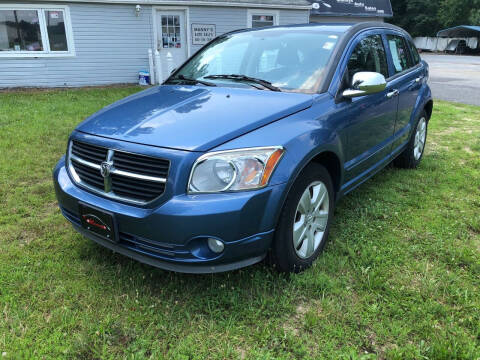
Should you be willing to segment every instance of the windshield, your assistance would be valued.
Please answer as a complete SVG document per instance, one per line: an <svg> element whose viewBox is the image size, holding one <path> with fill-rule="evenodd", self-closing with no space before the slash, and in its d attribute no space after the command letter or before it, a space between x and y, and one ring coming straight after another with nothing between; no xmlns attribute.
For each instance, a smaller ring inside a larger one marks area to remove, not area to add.
<svg viewBox="0 0 480 360"><path fill-rule="evenodd" d="M283 91L315 93L322 82L325 75L325 68L339 39L338 34L297 30L273 29L267 30L232 34L219 38L193 56L175 75L176 78L181 77L198 80L207 80L221 86L249 86L249 81L244 79L240 85L236 82L223 78L211 79L215 75L242 75L257 79L265 80Z"/></svg>

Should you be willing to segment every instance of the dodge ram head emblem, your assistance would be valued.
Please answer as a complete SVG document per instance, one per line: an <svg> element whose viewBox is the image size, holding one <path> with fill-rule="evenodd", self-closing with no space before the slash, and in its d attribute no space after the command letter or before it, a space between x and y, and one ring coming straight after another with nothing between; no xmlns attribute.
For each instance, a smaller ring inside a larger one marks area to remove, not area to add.
<svg viewBox="0 0 480 360"><path fill-rule="evenodd" d="M103 177L105 178L109 176L111 172L113 164L111 163L113 162L102 162L100 166L100 172L102 176Z"/></svg>

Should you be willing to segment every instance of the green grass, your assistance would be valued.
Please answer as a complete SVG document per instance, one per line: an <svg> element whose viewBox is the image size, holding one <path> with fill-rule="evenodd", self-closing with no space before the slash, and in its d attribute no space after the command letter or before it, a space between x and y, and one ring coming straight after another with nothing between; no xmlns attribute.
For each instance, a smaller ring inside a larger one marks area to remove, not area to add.
<svg viewBox="0 0 480 360"><path fill-rule="evenodd" d="M166 272L133 261L102 248L74 232L57 208L50 172L58 159L64 154L68 135L83 118L115 100L137 91L138 87L12 92L0 93L0 350L8 358L80 358L267 359L377 359L480 359L480 108L443 102L436 103L430 126L426 155L417 171L387 168L338 204L329 243L314 267L299 275L283 276L261 264L225 274L193 276Z"/></svg>

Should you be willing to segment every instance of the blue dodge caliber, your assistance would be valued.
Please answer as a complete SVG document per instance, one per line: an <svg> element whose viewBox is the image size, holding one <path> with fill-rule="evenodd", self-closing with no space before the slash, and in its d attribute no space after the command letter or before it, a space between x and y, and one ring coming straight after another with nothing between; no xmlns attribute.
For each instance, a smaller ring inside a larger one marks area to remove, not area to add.
<svg viewBox="0 0 480 360"><path fill-rule="evenodd" d="M55 189L61 211L78 232L103 246L147 264L179 272L206 273L232 270L258 262L267 257L278 270L286 272L299 272L309 267L325 246L336 202L391 162L403 168L415 168L422 159L433 104L428 84L428 65L421 59L409 35L401 29L384 23L364 23L355 25L336 25L315 24L236 31L218 37L200 50L169 77L164 84L130 96L101 110L81 123L71 135L66 153L54 170Z"/></svg>

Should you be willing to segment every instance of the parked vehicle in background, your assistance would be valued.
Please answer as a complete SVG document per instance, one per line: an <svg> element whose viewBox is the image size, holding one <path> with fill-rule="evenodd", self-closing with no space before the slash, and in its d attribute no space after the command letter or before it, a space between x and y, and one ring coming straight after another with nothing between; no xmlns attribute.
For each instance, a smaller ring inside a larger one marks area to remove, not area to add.
<svg viewBox="0 0 480 360"><path fill-rule="evenodd" d="M445 52L450 53L461 54L465 54L467 51L467 44L465 40L462 40L456 39L450 41L445 50Z"/></svg>
<svg viewBox="0 0 480 360"><path fill-rule="evenodd" d="M391 162L403 168L415 168L422 160L433 103L428 85L428 65L421 59L409 35L398 27L382 23L353 24L316 24L237 31L219 37L208 44L171 75L164 84L126 98L98 112L80 124L70 137L67 152L54 169L55 190L62 213L80 233L106 247L145 263L169 270L197 273L227 271L259 262L266 257L281 271L298 272L308 268L321 252L327 240L336 202Z"/></svg>

